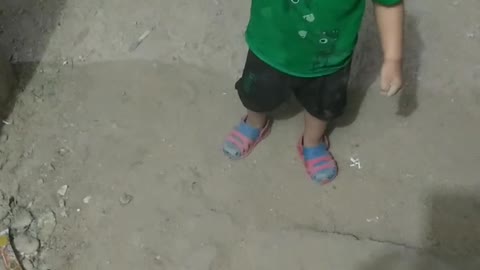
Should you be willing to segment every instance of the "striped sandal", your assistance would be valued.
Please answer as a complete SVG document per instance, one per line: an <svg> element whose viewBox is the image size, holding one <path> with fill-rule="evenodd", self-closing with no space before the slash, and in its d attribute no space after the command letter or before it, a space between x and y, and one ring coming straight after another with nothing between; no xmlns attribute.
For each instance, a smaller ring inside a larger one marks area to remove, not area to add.
<svg viewBox="0 0 480 270"><path fill-rule="evenodd" d="M239 160L244 158L248 156L258 144L266 138L270 134L272 123L269 119L263 129L254 128L246 123L246 115L241 121L230 133L227 137L224 143L223 147L223 151L226 156L233 160Z"/></svg>
<svg viewBox="0 0 480 270"><path fill-rule="evenodd" d="M325 137L325 142L315 147L307 147L309 148L303 146L303 135L298 143L297 148L299 154L303 162L307 172L310 177L313 181L323 185L327 184L333 181L336 177L338 173L338 167L336 162L332 155L329 151L329 144L328 139L329 138Z"/></svg>

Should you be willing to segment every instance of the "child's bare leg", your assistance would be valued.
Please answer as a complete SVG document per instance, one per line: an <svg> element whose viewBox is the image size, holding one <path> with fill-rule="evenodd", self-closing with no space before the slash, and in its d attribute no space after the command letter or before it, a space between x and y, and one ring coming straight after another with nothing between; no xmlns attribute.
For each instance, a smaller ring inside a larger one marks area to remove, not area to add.
<svg viewBox="0 0 480 270"><path fill-rule="evenodd" d="M267 114L265 113L261 113L255 112L248 110L247 113L246 123L251 126L257 128L262 128L266 125L267 121Z"/></svg>
<svg viewBox="0 0 480 270"><path fill-rule="evenodd" d="M333 180L337 174L337 167L336 163L328 150L328 146L324 139L327 126L327 121L320 120L309 113L305 111L305 125L303 141L301 145L301 154L305 164L308 173L314 181L325 184Z"/></svg>
<svg viewBox="0 0 480 270"><path fill-rule="evenodd" d="M267 118L267 114L262 112L270 112L279 106L289 98L291 93L291 88L288 84L290 80L290 77L267 64L257 57L253 52L249 51L241 79L235 85L240 99L242 103L247 110L247 115L233 129L227 136L224 142L223 149L224 153L230 158L235 160L245 158L264 139L268 136L271 127L272 121Z"/></svg>
<svg viewBox="0 0 480 270"><path fill-rule="evenodd" d="M321 144L324 140L324 136L327 126L327 122L316 118L309 113L305 111L305 119L304 142L304 147L315 147Z"/></svg>

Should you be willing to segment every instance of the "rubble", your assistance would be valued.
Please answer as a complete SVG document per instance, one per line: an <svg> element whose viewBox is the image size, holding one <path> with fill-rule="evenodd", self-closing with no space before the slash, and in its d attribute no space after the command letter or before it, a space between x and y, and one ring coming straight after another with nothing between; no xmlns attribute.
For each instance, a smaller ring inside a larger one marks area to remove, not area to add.
<svg viewBox="0 0 480 270"><path fill-rule="evenodd" d="M63 197L66 195L68 189L68 185L63 185L57 192L57 194Z"/></svg>
<svg viewBox="0 0 480 270"><path fill-rule="evenodd" d="M20 207L14 211L11 223L11 228L18 232L25 232L29 227L33 220L33 217L31 213L26 208Z"/></svg>
<svg viewBox="0 0 480 270"><path fill-rule="evenodd" d="M9 256L10 260L13 260L12 254L20 255L19 259L22 259L21 264L24 268L11 268L17 270L23 269L26 270L40 269L37 267L44 261L39 257L43 252L49 248L51 237L55 230L57 224L56 215L51 209L43 212L36 212L32 210L33 204L31 201L28 208L23 205L20 205L16 198L7 196L0 190L0 209L5 229L0 235L6 239L12 239L12 245L8 240L1 249L3 256ZM0 265L0 269L3 269Z"/></svg>
<svg viewBox="0 0 480 270"><path fill-rule="evenodd" d="M56 217L53 211L50 210L40 215L36 223L38 238L42 243L49 241L49 240L55 229L57 223L56 221Z"/></svg>
<svg viewBox="0 0 480 270"><path fill-rule="evenodd" d="M21 234L19 235L14 237L13 241L14 247L21 255L30 256L36 255L40 247L40 241L37 239L29 235L25 234Z"/></svg>

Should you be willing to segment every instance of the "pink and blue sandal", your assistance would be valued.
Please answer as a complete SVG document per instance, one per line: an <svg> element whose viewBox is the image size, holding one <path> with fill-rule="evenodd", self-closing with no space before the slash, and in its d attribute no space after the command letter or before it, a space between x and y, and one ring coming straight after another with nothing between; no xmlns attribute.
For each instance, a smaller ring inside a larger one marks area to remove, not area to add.
<svg viewBox="0 0 480 270"><path fill-rule="evenodd" d="M233 160L237 160L242 159L248 156L259 143L267 137L270 133L272 124L270 119L268 120L264 128L260 129L251 126L246 123L246 116L241 121L230 133L227 137L224 143L223 147L223 151L226 156Z"/></svg>
<svg viewBox="0 0 480 270"><path fill-rule="evenodd" d="M337 177L338 171L337 163L328 149L329 145L328 139L325 136L325 142L315 147L307 147L309 148L303 146L303 136L302 136L297 146L298 152L303 162L307 172L310 177L313 181L323 185L327 184L331 182Z"/></svg>

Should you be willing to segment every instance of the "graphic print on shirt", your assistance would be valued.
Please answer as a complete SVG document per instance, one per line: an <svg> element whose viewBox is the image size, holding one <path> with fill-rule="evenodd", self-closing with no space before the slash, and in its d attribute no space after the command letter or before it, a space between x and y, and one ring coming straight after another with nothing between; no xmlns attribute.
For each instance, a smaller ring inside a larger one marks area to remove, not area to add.
<svg viewBox="0 0 480 270"><path fill-rule="evenodd" d="M287 4L288 8L287 12L293 11L301 16L302 20L298 27L298 38L304 39L304 42L308 42L316 45L317 50L312 60L312 72L317 72L329 64L329 59L335 51L340 32L336 29L315 29L319 26L314 25L316 17L312 9L312 0L284 0Z"/></svg>
<svg viewBox="0 0 480 270"><path fill-rule="evenodd" d="M329 31L324 31L317 34L315 36L319 44L318 49L314 57L312 65L312 71L315 72L326 66L328 66L329 62L329 58L335 53L337 41L339 37L339 30L331 30Z"/></svg>

